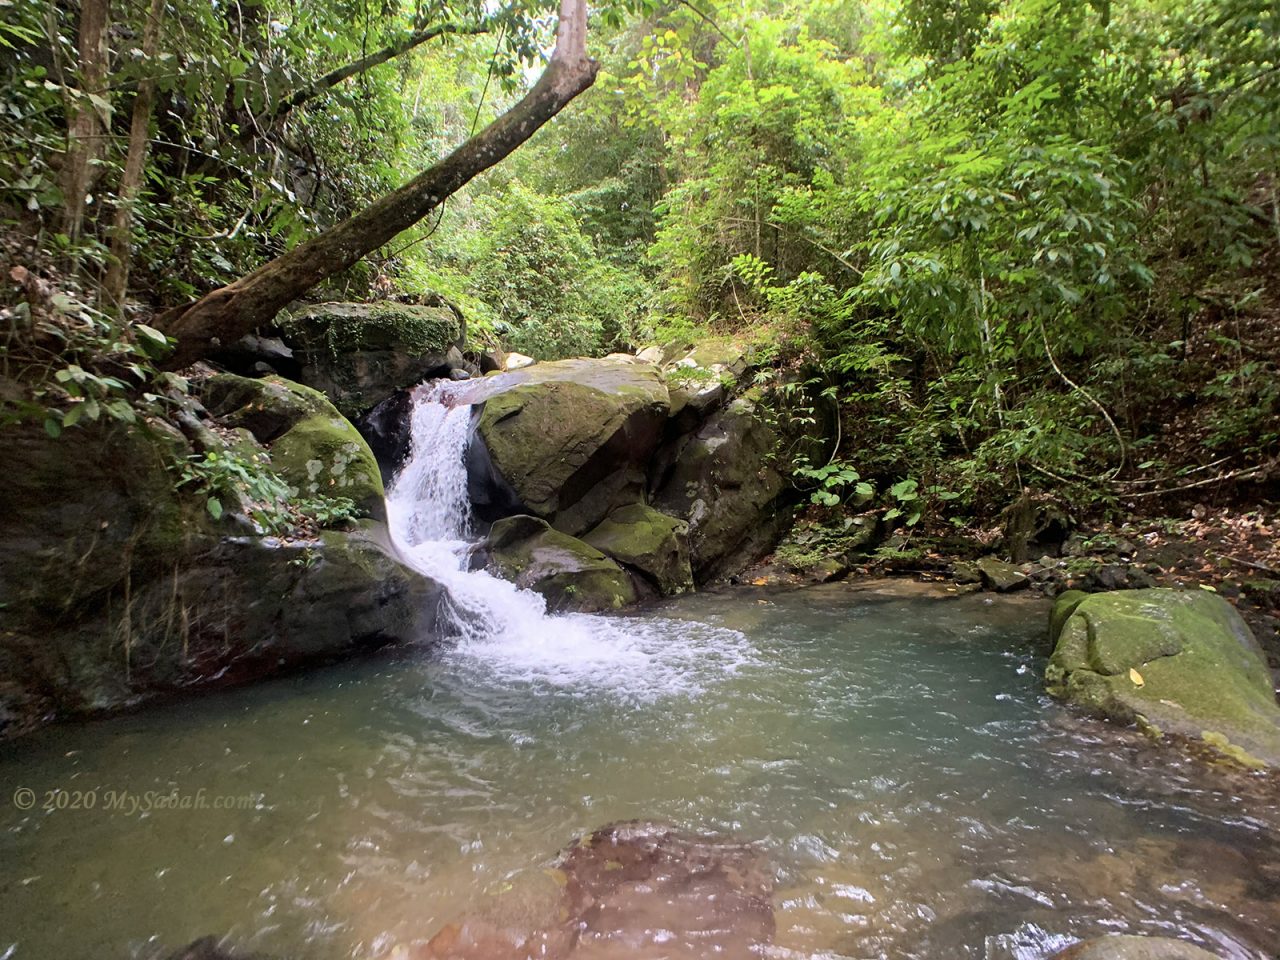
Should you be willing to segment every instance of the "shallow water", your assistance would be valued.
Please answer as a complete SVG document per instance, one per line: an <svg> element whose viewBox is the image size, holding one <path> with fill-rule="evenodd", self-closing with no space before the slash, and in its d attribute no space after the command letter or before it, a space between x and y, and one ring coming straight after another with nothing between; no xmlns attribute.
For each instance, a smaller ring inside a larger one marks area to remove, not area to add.
<svg viewBox="0 0 1280 960"><path fill-rule="evenodd" d="M1031 601L885 596L839 586L778 594L745 591L685 598L631 617L569 620L540 646L471 640L437 657L414 649L89 725L56 727L0 748L0 958L136 957L210 933L273 956L322 959L384 957L486 902L536 915L545 868L573 837L612 820L645 817L759 842L776 873L777 957L1041 957L1076 938L1121 930L1184 936L1230 957L1265 959L1280 942L1280 805L1252 780L1232 779L1071 716L1040 695L1042 605ZM127 809L129 796L146 805L147 792L204 799L204 809ZM94 809L43 809L50 790L94 792ZM36 809L21 812L11 799L19 786L35 791ZM251 809L212 809L216 800L248 795Z"/></svg>

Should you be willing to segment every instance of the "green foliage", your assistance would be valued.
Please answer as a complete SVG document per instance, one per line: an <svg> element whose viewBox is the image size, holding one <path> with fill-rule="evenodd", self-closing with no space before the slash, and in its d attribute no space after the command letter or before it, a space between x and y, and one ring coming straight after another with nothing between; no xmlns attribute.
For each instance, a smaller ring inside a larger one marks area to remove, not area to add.
<svg viewBox="0 0 1280 960"><path fill-rule="evenodd" d="M1280 79L1274 68L1280 13L1262 0L1161 0L1075 4L1056 0L921 1L864 7L843 38L813 27L819 4L794 0L780 7L716 8L717 36L669 14L641 47L621 88L637 124L659 124L673 147L651 260L659 278L663 312L716 330L785 329L791 357L817 358L827 382L835 385L847 441L828 476L797 475L821 489L842 460L856 460L860 474L889 492L888 515L917 524L933 514L992 511L1028 486L1052 486L1071 498L1106 505L1118 495L1110 480L1161 467L1150 451L1182 446L1157 417L1194 395L1204 444L1255 458L1277 451L1275 361L1265 338L1253 357L1189 362L1193 328L1205 320L1205 304L1231 298L1235 315L1267 316L1251 274L1277 245Z"/></svg>
<svg viewBox="0 0 1280 960"><path fill-rule="evenodd" d="M881 490L878 509L906 524L995 512L1028 487L1052 486L1089 503L1112 503L1125 480L1187 469L1187 448L1259 461L1280 451L1275 347L1259 334L1278 298L1270 279L1280 241L1279 13L1271 0L871 0L609 3L594 12L590 43L603 68L598 83L510 160L451 199L435 218L329 284L326 294L359 300L372 291L443 295L463 309L473 339L545 358L723 336L752 344L761 380L793 434L825 430L834 412L843 445L828 462L797 441L779 454L814 503L835 512ZM286 4L167 4L155 57L135 51L144 5L113 5L109 90L89 96L76 78L75 7L10 0L0 32L0 215L34 240L28 254L68 268L50 304L6 307L11 336L7 370L35 391L21 412L56 432L95 420L142 418L178 402L182 383L154 372L164 339L111 304L92 307L92 282L102 271L133 92L144 79L158 87L144 189L134 204L134 297L158 308L190 298L337 221L429 164L522 94L547 39L553 4ZM86 105L112 125L94 161L94 197L80 235L61 222L68 115ZM416 30L445 23L462 28L289 106L316 79ZM1169 411L1194 408L1195 438L1181 442Z"/></svg>
<svg viewBox="0 0 1280 960"><path fill-rule="evenodd" d="M305 535L308 528L337 527L359 518L361 514L355 502L346 497L322 495L298 499L291 499L289 485L271 468L269 455L261 453L246 456L232 450L210 450L174 464L175 486L179 489L186 488L204 499L206 509L214 520L220 520L227 509L243 507L246 515L262 532L276 536Z"/></svg>
<svg viewBox="0 0 1280 960"><path fill-rule="evenodd" d="M211 450L201 454L192 455L176 467L176 485L179 489L189 486L198 494L204 496L206 508L214 520L220 519L228 505L245 504L248 514L263 531L275 534L283 533L290 527L286 507L289 494L288 485L270 469L265 455L248 460L233 452Z"/></svg>
<svg viewBox="0 0 1280 960"><path fill-rule="evenodd" d="M813 504L828 507L834 507L851 498L856 503L862 503L874 496L874 487L861 479L860 474L848 462L833 460L820 467L810 466L806 459L800 458L793 471L793 476L798 482L812 484L815 488L810 495L810 500Z"/></svg>
<svg viewBox="0 0 1280 960"><path fill-rule="evenodd" d="M501 189L478 199L471 213L478 223L466 247L459 250L448 271L466 279L461 285L471 303L482 302L488 310L488 328L506 348L549 360L578 354L596 355L631 342L636 321L647 300L647 286L641 277L610 262L583 232L570 201L540 194L513 180Z"/></svg>
<svg viewBox="0 0 1280 960"><path fill-rule="evenodd" d="M305 517L320 527L336 527L361 517L361 511L351 498L341 497L319 496L298 500L294 506Z"/></svg>

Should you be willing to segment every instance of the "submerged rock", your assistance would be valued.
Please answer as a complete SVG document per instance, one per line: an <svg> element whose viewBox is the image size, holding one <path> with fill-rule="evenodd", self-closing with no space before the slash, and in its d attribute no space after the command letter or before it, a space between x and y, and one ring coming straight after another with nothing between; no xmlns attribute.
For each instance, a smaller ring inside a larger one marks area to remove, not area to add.
<svg viewBox="0 0 1280 960"><path fill-rule="evenodd" d="M212 936L205 936L174 952L165 956L165 960L265 960L265 958L229 949L219 940Z"/></svg>
<svg viewBox="0 0 1280 960"><path fill-rule="evenodd" d="M347 416L355 417L401 389L410 387L431 376L447 376L452 365L450 351L464 346L465 326L460 314L448 304L418 305L382 301L371 303L330 303L309 305L297 310L280 324L300 366L299 380L323 393Z"/></svg>
<svg viewBox="0 0 1280 960"><path fill-rule="evenodd" d="M1050 960L1220 960L1215 954L1187 942L1168 938L1124 935L1111 935L1076 944L1054 955Z"/></svg>
<svg viewBox="0 0 1280 960"><path fill-rule="evenodd" d="M637 597L634 585L625 571L602 553L584 542L554 529L543 520L529 516L515 516L494 523L485 546L489 559L489 569L496 575L542 594L551 612L567 611L596 612L616 609L635 601Z"/></svg>
<svg viewBox="0 0 1280 960"><path fill-rule="evenodd" d="M421 950L411 954L418 960L527 960L530 956L558 960L678 960L721 956L735 958L757 956L773 939L775 928L772 900L772 877L761 851L741 842L691 834L665 824L637 821L607 825L578 841L562 854L552 872L560 891L543 906L545 916L515 923L515 912L496 909L447 925Z"/></svg>
<svg viewBox="0 0 1280 960"><path fill-rule="evenodd" d="M1217 753L1248 766L1280 766L1280 712L1264 654L1246 624L1226 601L1211 592L1150 589L1087 595L1072 590L1059 598L1051 615L1051 639L1056 645L1045 674L1047 692L1102 717L1126 724L1136 722L1152 735L1170 733L1201 742Z"/></svg>
<svg viewBox="0 0 1280 960"><path fill-rule="evenodd" d="M775 930L772 900L772 879L763 856L757 848L731 840L693 835L661 823L634 821L605 826L575 844L560 858L559 869L564 872L567 907L571 917L578 918L575 957L651 960L672 957L752 957L772 940Z"/></svg>
<svg viewBox="0 0 1280 960"><path fill-rule="evenodd" d="M585 542L620 563L641 573L664 595L674 595L693 589L693 580L688 553L688 524L642 504L633 504L614 511L583 538Z"/></svg>

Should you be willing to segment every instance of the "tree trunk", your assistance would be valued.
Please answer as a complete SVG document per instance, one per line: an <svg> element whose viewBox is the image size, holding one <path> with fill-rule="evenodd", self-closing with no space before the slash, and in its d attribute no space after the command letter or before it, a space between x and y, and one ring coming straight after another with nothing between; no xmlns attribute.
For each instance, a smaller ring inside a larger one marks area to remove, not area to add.
<svg viewBox="0 0 1280 960"><path fill-rule="evenodd" d="M500 162L595 81L598 65L586 52L586 0L561 0L554 52L541 78L522 100L447 157L344 222L302 244L246 276L212 292L191 306L169 310L156 323L179 342L167 365L177 368L195 361L220 344L230 343L273 319L279 310L326 278L349 267L431 213L446 199L476 176Z"/></svg>
<svg viewBox="0 0 1280 960"><path fill-rule="evenodd" d="M78 40L78 90L68 115L68 140L64 167L62 175L63 209L62 230L73 242L79 240L82 233L87 198L91 189L93 164L107 130L103 107L89 99L91 95L101 98L105 92L108 64L106 43L109 18L109 0L84 0L81 4Z"/></svg>
<svg viewBox="0 0 1280 960"><path fill-rule="evenodd" d="M133 207L141 190L148 152L150 124L155 101L156 85L154 77L148 76L141 80L134 100L126 160L118 191L110 235L110 256L102 293L102 307L119 312L123 307L130 265L130 247ZM165 0L151 0L143 33L142 47L143 61L150 67L155 55Z"/></svg>

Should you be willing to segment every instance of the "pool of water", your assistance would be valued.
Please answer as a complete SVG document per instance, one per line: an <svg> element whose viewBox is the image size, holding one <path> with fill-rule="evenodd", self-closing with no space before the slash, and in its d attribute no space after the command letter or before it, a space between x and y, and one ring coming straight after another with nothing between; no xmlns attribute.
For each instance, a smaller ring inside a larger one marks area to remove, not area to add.
<svg viewBox="0 0 1280 960"><path fill-rule="evenodd" d="M1280 941L1280 802L1261 781L1223 775L1067 713L1041 695L1043 604L1025 600L912 596L833 586L783 593L744 591L693 596L623 618L566 620L539 644L473 640L439 654L415 648L93 724L58 726L0 748L0 959L145 956L210 933L275 958L390 958L476 906L517 897L574 837L616 819L651 818L759 844L775 876L776 956L801 958L1039 958L1079 938L1120 931L1182 936L1232 958L1267 959Z"/></svg>

